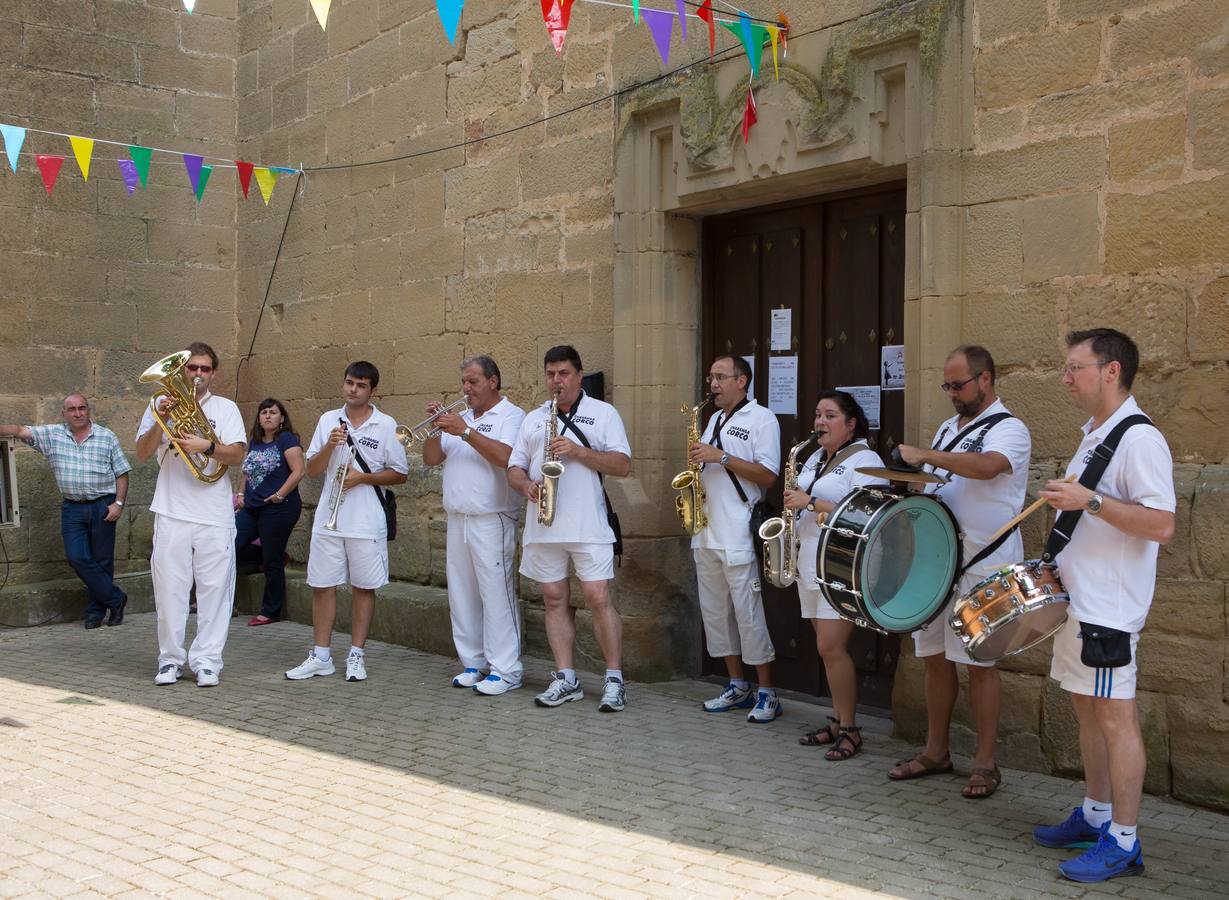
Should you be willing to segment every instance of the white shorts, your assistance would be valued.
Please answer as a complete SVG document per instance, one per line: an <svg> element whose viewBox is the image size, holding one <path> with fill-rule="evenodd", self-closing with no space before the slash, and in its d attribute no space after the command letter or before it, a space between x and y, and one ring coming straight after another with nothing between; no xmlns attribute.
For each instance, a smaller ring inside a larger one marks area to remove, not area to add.
<svg viewBox="0 0 1229 900"><path fill-rule="evenodd" d="M698 596L708 652L713 657L739 656L747 665L762 665L774 661L775 653L764 614L759 578L759 567L753 550L719 550L693 547L692 552L698 578Z"/></svg>
<svg viewBox="0 0 1229 900"><path fill-rule="evenodd" d="M568 576L568 560L571 559L577 578L583 582L606 581L614 578L614 561L613 544L603 543L529 543L524 545L519 573L539 583L551 583L565 580Z"/></svg>
<svg viewBox="0 0 1229 900"><path fill-rule="evenodd" d="M827 600L821 589L816 583L816 555L819 539L809 539L801 542L798 560L799 575L796 582L800 604L802 618L807 619L838 620L842 618Z"/></svg>
<svg viewBox="0 0 1229 900"><path fill-rule="evenodd" d="M990 573L985 572L977 574L967 574L962 577L952 594L944 611L927 626L913 633L915 648L915 654L919 659L944 653L946 659L955 663L979 667L994 667L995 661L980 661L972 659L964 648L963 644L949 624L957 601Z"/></svg>
<svg viewBox="0 0 1229 900"><path fill-rule="evenodd" d="M354 538L334 536L313 532L311 536L307 573L307 584L314 588L330 588L349 583L354 588L373 590L385 585L389 582L388 542L382 538Z"/></svg>
<svg viewBox="0 0 1229 900"><path fill-rule="evenodd" d="M1086 666L1081 660L1082 641L1080 634L1080 624L1075 617L1069 616L1054 638L1050 677L1059 682L1061 688L1071 693L1089 696L1117 699L1133 699L1136 694L1138 632L1131 634L1131 661L1125 666L1114 668L1097 668Z"/></svg>

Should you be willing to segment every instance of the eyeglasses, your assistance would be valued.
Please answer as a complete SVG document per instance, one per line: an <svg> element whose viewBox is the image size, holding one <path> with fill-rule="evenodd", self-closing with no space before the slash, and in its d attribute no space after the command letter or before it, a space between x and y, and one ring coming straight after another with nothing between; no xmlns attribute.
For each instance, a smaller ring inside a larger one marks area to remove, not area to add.
<svg viewBox="0 0 1229 900"><path fill-rule="evenodd" d="M205 374L211 373L215 369L210 365L188 364L184 367L187 371L194 372Z"/></svg>
<svg viewBox="0 0 1229 900"><path fill-rule="evenodd" d="M711 382L716 381L720 383L725 380L739 377L735 374L711 373L706 376L706 381Z"/></svg>
<svg viewBox="0 0 1229 900"><path fill-rule="evenodd" d="M940 385L941 390L945 392L958 392L964 389L964 387L978 378L982 372L977 372L969 378L962 381L954 382L946 382Z"/></svg>
<svg viewBox="0 0 1229 900"><path fill-rule="evenodd" d="M1074 376L1084 369L1092 366L1103 367L1109 363L1105 361L1100 361L1096 362L1079 364L1068 364L1062 367L1059 371L1062 377Z"/></svg>

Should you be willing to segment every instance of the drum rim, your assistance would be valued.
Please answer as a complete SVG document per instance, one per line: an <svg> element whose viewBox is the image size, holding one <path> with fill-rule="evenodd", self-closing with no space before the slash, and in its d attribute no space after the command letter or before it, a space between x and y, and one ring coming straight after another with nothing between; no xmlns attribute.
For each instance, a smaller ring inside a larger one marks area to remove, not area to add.
<svg viewBox="0 0 1229 900"><path fill-rule="evenodd" d="M882 489L891 487L886 485L856 487L839 500L826 520L834 527L823 527L817 550L817 576L821 593L830 606L843 618L849 621L854 621L840 605L831 598L826 563L826 550L837 523L854 498L861 493L878 493L884 495L879 506L867 521L868 529L889 501L900 499L905 495L889 490ZM864 604L859 599L857 579L857 563L860 557L862 541L858 541L851 562L851 581L849 593L865 620L876 626Z"/></svg>
<svg viewBox="0 0 1229 900"><path fill-rule="evenodd" d="M974 655L974 651L984 643L983 638L992 634L994 630L984 630L975 637L970 638L960 632L955 632L964 645L966 651L973 660L980 662L995 662L1024 652L1036 646L1056 634L1066 622L1070 614L1069 610L1070 604L1069 595L1064 594L1043 595L1049 599L1041 605L1046 606L1060 603L1066 606L1067 610L1062 619L1050 630L1033 641L1017 649L991 659L982 659ZM1004 624L1014 621L1024 614L1024 610L1014 609L1010 615L999 621Z"/></svg>

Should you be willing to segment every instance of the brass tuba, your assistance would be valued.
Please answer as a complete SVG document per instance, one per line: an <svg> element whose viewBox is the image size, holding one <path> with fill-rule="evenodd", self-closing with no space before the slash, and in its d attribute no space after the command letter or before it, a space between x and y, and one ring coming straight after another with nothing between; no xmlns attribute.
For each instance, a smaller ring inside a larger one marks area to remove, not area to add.
<svg viewBox="0 0 1229 900"><path fill-rule="evenodd" d="M549 527L554 521L558 496L558 481L566 469L550 447L557 436L557 421L558 399L561 388L557 388L552 396L545 438L541 470L543 478L539 491L538 506L538 523Z"/></svg>
<svg viewBox="0 0 1229 900"><path fill-rule="evenodd" d="M195 389L197 378L190 383L186 380L183 369L192 354L185 350L167 356L147 368L139 379L143 384L156 382L162 386L150 398L150 409L155 420L166 434L172 447L184 461L195 478L203 483L212 484L224 476L229 467L201 454L191 454L185 451L178 438L190 435L198 436L220 445L220 441L196 400ZM159 402L164 396L173 401L164 414L159 409Z"/></svg>
<svg viewBox="0 0 1229 900"><path fill-rule="evenodd" d="M763 543L764 571L765 578L777 588L786 588L793 584L798 575L797 559L799 548L799 540L796 533L797 511L786 507L781 516L769 519L762 524L758 533ZM820 433L812 432L805 440L791 448L788 455L784 476L784 490L789 491L797 488L797 458L801 451L818 439Z"/></svg>
<svg viewBox="0 0 1229 900"><path fill-rule="evenodd" d="M701 476L703 464L688 462L688 468L674 477L672 481L672 488L679 492L675 499L676 511L685 531L692 535L699 534L707 525L707 517L705 509L706 497ZM700 420L700 412L712 401L712 395L708 394L699 404L693 407L681 406L681 412L690 416L687 434L687 452L689 457L691 446L701 440Z"/></svg>

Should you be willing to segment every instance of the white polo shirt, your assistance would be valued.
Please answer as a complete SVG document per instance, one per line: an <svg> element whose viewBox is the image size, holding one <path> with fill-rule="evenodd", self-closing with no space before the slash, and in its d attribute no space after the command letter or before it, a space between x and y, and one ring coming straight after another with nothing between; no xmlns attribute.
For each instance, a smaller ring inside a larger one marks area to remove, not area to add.
<svg viewBox="0 0 1229 900"><path fill-rule="evenodd" d="M692 537L691 548L726 550L753 550L749 524L751 508L766 492L747 478L739 479L748 501L744 503L740 498L730 478L731 473L717 462L703 465L702 482L706 496L707 527ZM720 418L722 450L732 457L754 462L777 474L781 468L780 428L776 415L752 399L725 422L725 413L719 410L710 417L701 441L712 445L714 431Z"/></svg>
<svg viewBox="0 0 1229 900"><path fill-rule="evenodd" d="M1086 511L1081 517L1069 544L1056 558L1061 578L1070 596L1070 615L1079 621L1136 633L1142 630L1153 598L1159 543L1125 533ZM1162 433L1152 425L1136 425L1127 430L1096 489L1103 496L1172 513L1176 509L1172 456ZM1084 436L1065 473L1079 477L1092 459L1093 449L1105 439L1122 418L1142 412L1135 398L1130 395L1107 421L1093 431L1091 419L1082 426Z"/></svg>
<svg viewBox="0 0 1229 900"><path fill-rule="evenodd" d="M441 447L446 457L443 467L443 508L450 513L473 515L502 512L516 515L520 506L520 496L508 486L505 469L492 465L470 444L457 436L445 433L441 436ZM480 417L475 417L473 410L467 408L461 416L473 432L509 446L514 445L526 413L505 397Z"/></svg>
<svg viewBox="0 0 1229 900"><path fill-rule="evenodd" d="M573 459L564 459L565 472L558 480L558 499L554 521L549 528L538 522L536 504L528 503L523 538L524 545L539 543L584 543L613 544L614 534L608 523L601 484L596 471ZM582 394L573 420L588 440L592 449L604 452L613 451L632 456L623 422L614 406ZM518 467L527 471L531 480L541 482L541 468L550 404L545 403L526 415L510 456L508 468ZM561 418L557 423L559 436L581 443L570 429L565 432Z"/></svg>
<svg viewBox="0 0 1229 900"><path fill-rule="evenodd" d="M1027 490L1031 445L1030 433L1022 421L1013 417L994 424L981 440L980 452L999 452L1009 461L1010 470L987 480L967 478L940 470L951 478L950 483L927 486L927 492L941 499L952 511L964 536L963 559L965 566L983 548L1000 528L1022 510ZM1001 546L970 570L968 574L987 574L1002 566L1022 562L1024 553L1022 537L1018 528ZM965 427L958 427L959 416L953 416L941 425L932 444L943 451L953 438L974 424L996 414L1008 411L1001 399L997 400ZM982 428L975 428L950 452L978 452L976 444L982 433Z"/></svg>
<svg viewBox="0 0 1229 900"><path fill-rule="evenodd" d="M865 440L857 440L853 446L862 448L843 460L816 482L815 476L822 467L821 452L814 453L799 470L798 489L809 492L816 499L835 504L856 489L873 485L886 485L887 481L880 477L859 473L855 469L870 467L883 467L883 461L876 452L870 449ZM801 542L817 545L820 537L817 514L803 508L799 513L797 532Z"/></svg>
<svg viewBox="0 0 1229 900"><path fill-rule="evenodd" d="M235 529L235 517L230 480L226 475L209 485L197 480L181 457L171 449L166 433L162 432L161 445L157 452L160 469L150 510L157 514L192 523ZM246 443L245 428L239 408L229 399L207 393L198 404L222 445ZM147 405L137 432L138 440L152 428L161 429Z"/></svg>
<svg viewBox="0 0 1229 900"><path fill-rule="evenodd" d="M348 454L349 444L344 443L329 451L326 446L331 432L344 417L352 439L373 474L390 469L402 474L408 474L408 464L404 448L395 436L396 423L393 418L381 412L372 403L372 413L361 426L354 426L346 417L344 407L324 413L318 421L306 454L309 460L323 451L331 454L323 476L324 482L313 522L313 532L339 537L369 539L386 537L387 529L384 511L374 486L363 484L347 490L338 513L337 530L332 532L324 527L331 513L333 490L332 482L335 471ZM361 471L361 467L354 461L351 468Z"/></svg>

